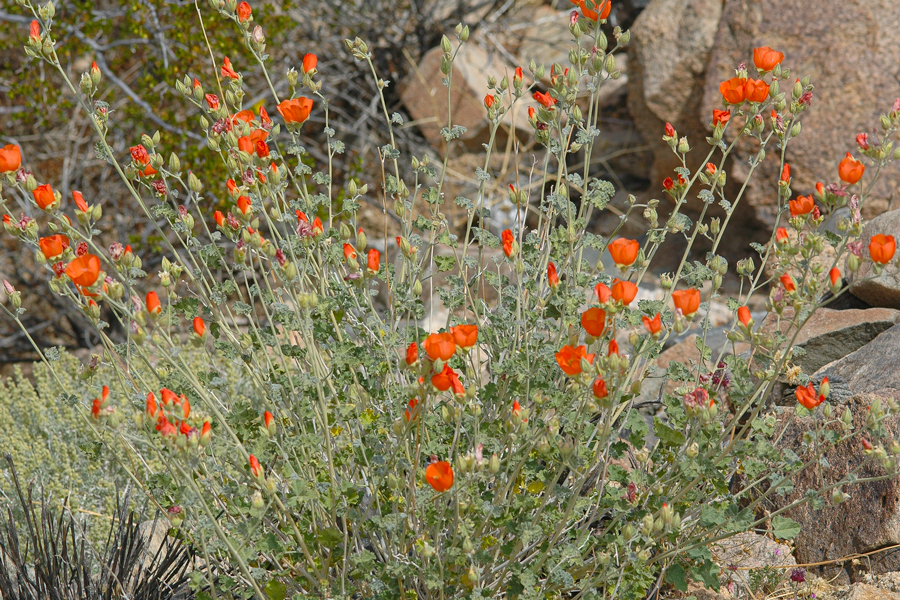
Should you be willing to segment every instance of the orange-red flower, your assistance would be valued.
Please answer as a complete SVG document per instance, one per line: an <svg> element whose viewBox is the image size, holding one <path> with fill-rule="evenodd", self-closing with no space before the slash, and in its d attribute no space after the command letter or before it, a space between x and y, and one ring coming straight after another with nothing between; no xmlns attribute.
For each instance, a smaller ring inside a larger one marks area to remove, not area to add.
<svg viewBox="0 0 900 600"><path fill-rule="evenodd" d="M380 267L380 252L376 249L372 248L368 251L367 262L367 269L370 274L375 274L379 271Z"/></svg>
<svg viewBox="0 0 900 600"><path fill-rule="evenodd" d="M256 149L254 144L251 140L249 136L243 136L238 139L238 149L249 154L254 154Z"/></svg>
<svg viewBox="0 0 900 600"><path fill-rule="evenodd" d="M277 107L278 112L282 115L286 123L303 123L308 119L313 105L313 100L303 97L299 97L294 99L282 101Z"/></svg>
<svg viewBox="0 0 900 600"><path fill-rule="evenodd" d="M214 214L214 219L218 227L224 227L225 225L225 218L222 212L217 210Z"/></svg>
<svg viewBox="0 0 900 600"><path fill-rule="evenodd" d="M806 387L798 387L795 392L798 402L806 408L812 410L824 401L825 399L824 395L818 395L811 381Z"/></svg>
<svg viewBox="0 0 900 600"><path fill-rule="evenodd" d="M841 180L849 184L856 184L861 178L865 170L865 166L860 161L855 159L848 151L846 155L839 163L839 176Z"/></svg>
<svg viewBox="0 0 900 600"><path fill-rule="evenodd" d="M619 348L617 343L615 339L612 339L608 346L608 356L619 355Z"/></svg>
<svg viewBox="0 0 900 600"><path fill-rule="evenodd" d="M712 124L714 127L720 124L724 126L730 119L730 110L723 110L713 109L713 115Z"/></svg>
<svg viewBox="0 0 900 600"><path fill-rule="evenodd" d="M205 421L201 429L200 442L202 446L208 444L211 438L211 426L209 422Z"/></svg>
<svg viewBox="0 0 900 600"><path fill-rule="evenodd" d="M592 392L595 397L599 399L604 398L608 396L608 391L605 382L602 378L598 377L594 382L592 386Z"/></svg>
<svg viewBox="0 0 900 600"><path fill-rule="evenodd" d="M204 320L199 315L193 319L193 325L192 323L194 333L199 337L204 337L205 332L206 328Z"/></svg>
<svg viewBox="0 0 900 600"><path fill-rule="evenodd" d="M611 290L606 284L602 283L597 283L595 287L595 292L601 304L605 303L610 299L611 295Z"/></svg>
<svg viewBox="0 0 900 600"><path fill-rule="evenodd" d="M243 121L249 124L254 120L255 116L253 112L249 109L245 109L240 111L236 113L231 117L232 123L236 123L239 120Z"/></svg>
<svg viewBox="0 0 900 600"><path fill-rule="evenodd" d="M254 477L258 477L262 474L261 466L257 458L252 454L249 457L249 465L252 473Z"/></svg>
<svg viewBox="0 0 900 600"><path fill-rule="evenodd" d="M700 291L694 288L684 290L677 290L672 293L672 299L676 308L680 310L684 316L688 316L694 314L699 308L701 297Z"/></svg>
<svg viewBox="0 0 900 600"><path fill-rule="evenodd" d="M273 420L273 415L269 410L265 411L263 416L265 428L269 429Z"/></svg>
<svg viewBox="0 0 900 600"><path fill-rule="evenodd" d="M10 144L0 148L0 173L5 172L17 171L21 164L21 153L20 148L16 145Z"/></svg>
<svg viewBox="0 0 900 600"><path fill-rule="evenodd" d="M225 57L220 71L223 78L238 79L238 75L233 69L230 59L227 57Z"/></svg>
<svg viewBox="0 0 900 600"><path fill-rule="evenodd" d="M85 201L81 192L79 191L72 191L73 199L79 211L83 212L87 212L89 209L89 207Z"/></svg>
<svg viewBox="0 0 900 600"><path fill-rule="evenodd" d="M753 49L753 58L755 66L762 71L772 71L783 59L785 55L766 46Z"/></svg>
<svg viewBox="0 0 900 600"><path fill-rule="evenodd" d="M658 312L655 317L651 319L646 315L642 317L642 321L645 328L651 335L657 335L661 330L661 316Z"/></svg>
<svg viewBox="0 0 900 600"><path fill-rule="evenodd" d="M744 326L748 327L751 321L751 312L747 306L740 306L737 312L739 322Z"/></svg>
<svg viewBox="0 0 900 600"><path fill-rule="evenodd" d="M41 209L45 210L55 202L55 195L50 184L46 184L39 186L32 191L33 196L37 204Z"/></svg>
<svg viewBox="0 0 900 600"><path fill-rule="evenodd" d="M214 111L218 109L220 105L218 97L214 94L209 93L204 95L205 100L210 110Z"/></svg>
<svg viewBox="0 0 900 600"><path fill-rule="evenodd" d="M448 391L454 383L455 378L458 382L458 377L454 371L449 366L445 364L441 372L434 374L431 379L431 382L434 387L440 391Z"/></svg>
<svg viewBox="0 0 900 600"><path fill-rule="evenodd" d="M608 245L608 250L615 263L619 266L628 266L634 263L638 255L640 244L635 240L624 238L619 238Z"/></svg>
<svg viewBox="0 0 900 600"><path fill-rule="evenodd" d="M449 490L452 486L454 482L454 474L451 465L445 461L437 461L427 466L425 475L428 483L438 492L443 492Z"/></svg>
<svg viewBox="0 0 900 600"><path fill-rule="evenodd" d="M893 258L896 248L895 238L890 235L878 234L873 236L868 246L871 258L875 262L881 264L886 264Z"/></svg>
<svg viewBox="0 0 900 600"><path fill-rule="evenodd" d="M357 253L351 244L347 243L344 243L343 248L343 253L346 260L355 260L357 257Z"/></svg>
<svg viewBox="0 0 900 600"><path fill-rule="evenodd" d="M440 360L447 361L452 357L456 350L456 345L453 334L446 332L444 333L433 333L428 336L423 343L423 347L426 353L432 361Z"/></svg>
<svg viewBox="0 0 900 600"><path fill-rule="evenodd" d="M146 299L145 303L147 312L152 315L157 315L161 313L161 304L158 296L155 291L151 291L146 295Z"/></svg>
<svg viewBox="0 0 900 600"><path fill-rule="evenodd" d="M593 307L586 310L581 317L581 322L582 326L588 334L594 337L599 337L602 335L605 328L605 321L606 313L601 308Z"/></svg>
<svg viewBox="0 0 900 600"><path fill-rule="evenodd" d="M250 4L245 1L243 1L238 4L236 12L239 22L243 22L248 20L250 18L252 11Z"/></svg>
<svg viewBox="0 0 900 600"><path fill-rule="evenodd" d="M317 56L311 53L307 53L304 57L302 63L302 68L304 73L309 73L314 70L317 66Z"/></svg>
<svg viewBox="0 0 900 600"><path fill-rule="evenodd" d="M46 259L51 259L60 255L69 247L69 238L60 234L39 238L39 247Z"/></svg>
<svg viewBox="0 0 900 600"><path fill-rule="evenodd" d="M406 421L408 422L417 417L418 415L417 407L419 402L418 398L413 398L408 402L408 406L405 410L404 416Z"/></svg>
<svg viewBox="0 0 900 600"><path fill-rule="evenodd" d="M270 154L269 147L265 142L260 140L256 142L255 147L256 154L261 158L267 158Z"/></svg>
<svg viewBox="0 0 900 600"><path fill-rule="evenodd" d="M769 86L765 81L749 79L744 85L744 92L746 100L757 103L762 103L767 99L769 92Z"/></svg>
<svg viewBox="0 0 900 600"><path fill-rule="evenodd" d="M785 243L789 240L789 236L785 227L780 227L776 229L775 235L777 243Z"/></svg>
<svg viewBox="0 0 900 600"><path fill-rule="evenodd" d="M551 288L556 288L559 284L559 279L555 265L553 262L549 262L547 272L548 270L548 282Z"/></svg>
<svg viewBox="0 0 900 600"><path fill-rule="evenodd" d="M796 290L796 285L792 277L789 273L785 273L780 277L780 281L784 287L787 292L792 292Z"/></svg>
<svg viewBox="0 0 900 600"><path fill-rule="evenodd" d="M612 288L611 289L611 295L612 299L627 306L633 301L636 296L638 290L637 285L631 282L614 279Z"/></svg>
<svg viewBox="0 0 900 600"><path fill-rule="evenodd" d="M595 22L599 19L607 19L611 10L611 0L580 0L576 3L580 6L585 17ZM593 6L593 8L589 8L589 6Z"/></svg>
<svg viewBox="0 0 900 600"><path fill-rule="evenodd" d="M37 42L40 41L41 36L40 31L40 23L36 20L32 20L30 24L30 39Z"/></svg>
<svg viewBox="0 0 900 600"><path fill-rule="evenodd" d="M155 417L158 407L155 396L152 391L148 392L146 402L146 413L151 417Z"/></svg>
<svg viewBox="0 0 900 600"><path fill-rule="evenodd" d="M412 342L408 347L406 353L406 364L410 366L414 365L418 360L418 345L416 342Z"/></svg>
<svg viewBox="0 0 900 600"><path fill-rule="evenodd" d="M536 90L533 94L533 99L548 109L552 107L556 104L556 99L552 98L548 93L544 93Z"/></svg>
<svg viewBox="0 0 900 600"><path fill-rule="evenodd" d="M790 175L791 171L789 163L785 163L783 167L782 172L780 178L780 182L789 183L790 181Z"/></svg>
<svg viewBox="0 0 900 600"><path fill-rule="evenodd" d="M830 270L829 275L830 280L832 287L839 287L842 282L841 274L838 268L835 267Z"/></svg>
<svg viewBox="0 0 900 600"><path fill-rule="evenodd" d="M556 360L563 372L570 376L574 376L580 374L582 370L581 360L585 359L588 363L592 363L596 354L587 354L587 350L585 345L581 345L577 347L573 347L570 345L565 345L559 352L555 353Z"/></svg>
<svg viewBox="0 0 900 600"><path fill-rule="evenodd" d="M512 258L515 250L514 246L515 240L514 236L510 229L506 229L501 233L502 245L503 251L507 258Z"/></svg>
<svg viewBox="0 0 900 600"><path fill-rule="evenodd" d="M807 196L799 196L795 199L789 201L789 206L792 217L795 217L811 213L815 208L815 203L811 194Z"/></svg>
<svg viewBox="0 0 900 600"><path fill-rule="evenodd" d="M77 285L83 287L88 287L94 284L97 280L99 276L101 265L100 259L96 256L90 253L86 253L70 262L65 271L69 278Z"/></svg>
<svg viewBox="0 0 900 600"><path fill-rule="evenodd" d="M736 77L730 79L721 83L719 88L720 92L727 103L736 105L742 103L745 99L745 84L748 80Z"/></svg>
<svg viewBox="0 0 900 600"><path fill-rule="evenodd" d="M495 101L495 97L491 94L487 94L484 98L483 102L486 108L490 109L493 105Z"/></svg>
<svg viewBox="0 0 900 600"><path fill-rule="evenodd" d="M450 328L450 332L456 345L464 349L474 347L477 341L478 333L478 325L462 324Z"/></svg>

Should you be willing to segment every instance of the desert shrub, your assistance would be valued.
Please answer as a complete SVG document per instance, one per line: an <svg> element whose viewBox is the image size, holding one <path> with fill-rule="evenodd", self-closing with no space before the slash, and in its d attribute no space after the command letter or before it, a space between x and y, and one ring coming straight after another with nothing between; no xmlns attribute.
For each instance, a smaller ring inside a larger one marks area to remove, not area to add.
<svg viewBox="0 0 900 600"><path fill-rule="evenodd" d="M839 165L841 181L794 199L784 148L797 135L813 89L807 78L794 82L779 52L758 48L752 77L744 64L721 88L725 106L714 113L702 170L680 168L662 183L674 206L669 215L658 215L660 201L630 202L622 223L639 210L649 223L646 242L586 232L592 213L605 210L615 188L590 174L590 158L597 136L596 90L618 74L615 56L631 35L616 28L609 37L598 26L606 9L587 0L570 18L573 41L569 67L529 65L528 78L539 81L549 68L551 87L546 92L525 80L526 70L490 77L484 108L493 126L476 197L444 198L445 165L399 152L392 130L403 118L387 110L385 84L363 39L346 39L348 55L367 71L388 129L379 151L382 180L335 185L332 162L347 149L327 125L327 144L311 157L304 125L314 110L329 124L328 79L312 53L285 74L287 94L280 94L266 65L266 41L249 4L212 4L212 12L229 21L278 102L278 114L245 108L244 75L224 56L218 56L215 80L176 79L183 100L194 109L218 178L208 185L167 146L163 133L143 134L125 157L107 142L114 115L94 99L103 73L92 69L66 84L93 120L98 150L128 188L136 209L153 216L166 256L150 279L138 253L92 228L100 201L77 194L70 201L18 168L19 147L4 148L4 199L26 200L43 211L41 221L5 215L6 229L48 266L50 290L83 310L102 338L108 375L92 380L94 399L85 405L98 437L171 520L224 575L198 578L226 597L638 598L661 584L685 590L688 578L719 585L708 543L756 528L789 539L798 529L784 513L797 503L766 513L760 505L791 490L791 474L814 463L835 443L859 441L887 478L896 470L897 445L886 439L881 422L899 406L872 406L863 429L829 403L828 381L816 384L791 364L793 339L813 310L846 287L839 269L871 260L877 269L896 267L894 238L874 238L864 256L857 208L883 166L895 159L888 144L900 124L900 104L883 116L883 136L859 143L870 167L848 156ZM741 290L726 302L734 314L729 347L714 355L707 344L709 299L719 297L730 265L717 251L741 197L725 198L723 163L742 137L757 141L748 175L768 156L784 167L778 187L783 225L734 268ZM536 198L528 181L511 181L502 203L487 196L491 153L502 118L513 102L527 102L535 139L549 151L532 176L549 190ZM700 360L668 366L674 392L642 400L640 390L667 338L697 326ZM635 292L667 237L685 236L688 246L676 271L662 275L664 299L635 301ZM35 18L26 52L65 77L54 39L52 3L39 8L21 0ZM374 197L402 226L396 239L378 239L358 226L362 198ZM781 452L776 443L787 410L811 417L807 455ZM759 335L746 305L748 295L771 286L767 308L786 321L785 333ZM821 490L809 490L798 502L841 502L859 470ZM787 371L798 386L796 407L771 406L772 383ZM204 189L226 180L228 209L204 213ZM684 162L691 145L668 124L662 138ZM491 229L491 209L513 210L516 227L500 232ZM852 212L833 234L823 230L824 218L849 203ZM455 46L445 37L442 69L452 87ZM8 285L7 315L20 322L21 292ZM704 237L712 249L703 261L687 262L692 245ZM465 223L450 223L443 210L451 202L465 210ZM680 212L688 200L703 204L695 222ZM581 150L587 156L580 171L570 170L567 156ZM610 254L617 267L586 260L591 251ZM128 335L121 343L106 334L111 319ZM835 251L830 265L814 262L828 244ZM150 477L140 463L153 460L166 469ZM726 218L707 219L706 209L718 202ZM450 143L463 132L451 122L442 135ZM580 85L593 93L583 106L575 101ZM468 27L454 30L459 45L468 42ZM404 178L399 161L408 161L415 175ZM441 300L426 311L425 290ZM525 226L526 211L536 216L537 226ZM426 314L439 333L422 328Z"/></svg>

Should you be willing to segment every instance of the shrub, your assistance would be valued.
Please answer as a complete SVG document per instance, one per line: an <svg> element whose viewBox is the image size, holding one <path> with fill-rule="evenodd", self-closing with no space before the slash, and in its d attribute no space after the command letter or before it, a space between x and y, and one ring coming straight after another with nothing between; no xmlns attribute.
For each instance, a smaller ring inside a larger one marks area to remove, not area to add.
<svg viewBox="0 0 900 600"><path fill-rule="evenodd" d="M20 198L33 198L61 239L40 241L38 221L6 217L6 229L47 259L51 290L79 306L102 334L115 392L96 380L89 410L98 434L135 479L142 482L141 461L158 460L168 470L167 488L144 486L181 531L229 574L202 580L224 591L263 598L308 597L637 597L665 582L683 590L688 578L719 585L707 544L750 529L766 529L782 539L796 534L796 524L784 515L792 504L764 515L760 504L791 489L791 473L815 463L834 443L858 438L886 478L896 470L896 445L886 444L880 422L898 406L872 407L867 430L853 429L849 412L834 414L825 380L818 387L791 365L793 339L827 292L844 290L839 260L855 271L862 260L858 206L866 197L863 162L841 163L841 182L820 188L813 200L793 199L784 153L813 94L807 78L780 92L791 75L775 51L763 52L754 78L742 67L721 89L728 110L715 110L705 167L694 173L682 166L663 185L675 208L661 220L658 199L643 205L631 198L623 223L639 210L650 224L646 243L602 237L585 230L593 212L605 209L615 189L591 176L588 165L597 137L596 89L619 74L614 56L631 35L616 28L611 42L598 24L605 8L587 0L572 16L571 66L550 66L551 89L542 92L519 68L512 77L492 78L484 106L493 126L476 198L453 199L468 215L461 237L442 212L444 166L410 156L414 178L401 178L400 154L391 133L380 149L384 177L377 188L354 180L337 189L331 176L332 159L346 150L330 127L323 161L308 161L303 124L311 110L330 115L315 55L287 73L290 99L279 95L265 66L265 37L247 3L212 5L230 21L280 101L277 112L243 110L243 75L222 55L214 83L185 77L175 87L197 110L210 153L227 182L233 207L211 215L200 212L205 184L166 148L161 133L143 135L123 160L107 144L111 115L94 97L100 72L84 72L79 89L66 82L95 123L99 150L128 186L136 209L157 218L168 254L151 285L136 253L92 230L94 202L77 196L64 215L61 198L15 165L5 182ZM709 300L720 296L729 261L716 253L740 197L725 198L723 164L739 138L755 139L760 148L749 168L750 176L769 152L785 167L778 186L782 218L800 235L792 240L780 225L766 245L754 245L762 265L747 257L735 266L741 293L726 301L736 317L728 334L732 351L714 355L707 344ZM497 128L512 102L533 102L528 118L547 158L532 180L507 183L516 226L499 234L491 230L490 159ZM701 360L667 368L676 393L661 395L664 416L644 417L639 394L665 339L698 325ZM776 448L781 408L766 403L774 381L788 370L799 383L796 412L813 417L808 461ZM637 287L668 236L685 235L688 246L676 272L662 275L663 300L635 300ZM21 0L36 16L27 52L65 76L54 46L51 4L38 9ZM402 225L396 240L376 240L357 226L362 198L375 197ZM746 305L747 296L772 283L768 308L788 322L787 334L759 335ZM887 143L900 124L900 105L883 116L884 137L869 140L863 153L876 174L894 158ZM350 55L369 70L388 127L403 119L387 113L383 82L363 39L346 40ZM425 289L447 310L438 333L422 329ZM823 490L810 490L803 500L841 502L854 473ZM896 268L892 238L869 250L880 268ZM683 163L691 145L668 124L663 137ZM852 212L835 234L823 230L824 217L848 203ZM618 266L612 274L584 257L608 249ZM687 262L692 245L703 237L711 244L705 261ZM443 38L443 70L452 86L454 45ZM587 157L579 173L568 169L567 155L581 150ZM813 261L828 244L835 250L831 270ZM695 223L680 211L694 197L703 205ZM128 337L120 342L108 335L108 318L118 322ZM9 287L9 315L17 319L21 293ZM586 85L593 95L584 107L576 103L576 89ZM718 201L726 218L706 219L706 210ZM462 133L452 122L442 133L449 143ZM190 347L201 349L202 366L187 360ZM540 81L547 68L533 64L528 77ZM767 264L783 274L777 282L765 278ZM457 42L467 43L468 28L458 26ZM247 390L243 400L230 392L233 383Z"/></svg>

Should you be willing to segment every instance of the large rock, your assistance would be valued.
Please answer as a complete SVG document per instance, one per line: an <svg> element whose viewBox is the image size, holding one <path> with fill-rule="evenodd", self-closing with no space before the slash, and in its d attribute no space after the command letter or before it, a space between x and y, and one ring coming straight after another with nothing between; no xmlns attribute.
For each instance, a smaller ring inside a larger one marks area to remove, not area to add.
<svg viewBox="0 0 900 600"><path fill-rule="evenodd" d="M817 511L807 502L786 511L785 515L799 523L801 531L794 540L794 555L799 563L824 563L900 543L900 480L893 478L847 486L844 490L851 497L839 505L828 503ZM809 490L817 490L840 481L867 460L859 438L855 437L837 445L824 455L823 460L792 476L794 490L784 497L773 495L769 500L774 504L768 508L781 508L799 499ZM816 430L813 416L799 417L795 411L785 411L780 419L781 438L778 447L792 452L807 462L812 456L809 444L804 441L810 431ZM820 575L829 578L838 575L846 584L858 579L857 569L880 573L897 570L900 566L900 553L886 552L870 562L862 564L832 562L816 568ZM856 431L864 428L869 405L879 396L864 394L853 397L848 403L853 416L853 426ZM886 434L896 440L900 434L900 417L893 415L884 420ZM886 473L879 465L868 464L855 474L860 479L882 476ZM836 424L827 427L839 432ZM844 409L839 406L836 411L839 415Z"/></svg>
<svg viewBox="0 0 900 600"><path fill-rule="evenodd" d="M867 261L863 261L850 287L850 292L857 297L874 306L890 307L900 309L900 275L894 267L888 267L878 276L874 275L871 264ZM867 247L872 237L877 234L884 234L893 235L896 239L900 239L900 210L895 210L883 214L873 219L865 226L862 237L863 253L863 258L869 258Z"/></svg>
<svg viewBox="0 0 900 600"><path fill-rule="evenodd" d="M806 353L793 359L794 363L802 367L805 373L811 374L827 364L842 358L866 345L883 332L892 327L900 320L900 311L884 308L840 310L822 308L815 311L797 335L793 345L803 348ZM761 325L759 331L762 335L771 336L777 332L793 335L795 330L790 323L794 311L788 309L780 319L776 313L769 313Z"/></svg>
<svg viewBox="0 0 900 600"><path fill-rule="evenodd" d="M823 376L842 379L844 383L854 394L875 393L895 398L900 396L900 355L897 350L900 346L900 325L894 325L866 345L842 358L826 365L817 372L814 378L819 378Z"/></svg>
<svg viewBox="0 0 900 600"><path fill-rule="evenodd" d="M900 3L890 0L821 0L813 4L806 0L726 0L707 71L702 113L707 124L713 109L722 107L722 98L718 89L720 82L734 76L735 66L745 61L753 72L752 48L765 45L785 53L784 66L790 68L792 78L810 75L815 88L811 109L803 117L803 133L787 146L786 160L792 167L792 189L795 195L813 192L816 181L837 182L837 164L847 151L855 151L855 135L877 127L879 114L888 111L898 94L897 81L900 76ZM747 186L745 197L758 220L771 226L778 212L776 186L778 178L780 153L773 146ZM895 167L890 167L881 177L863 209L863 216L869 218L884 211L889 197L900 192L900 180ZM757 152L758 146L752 143L738 145L728 174L733 184L742 184L746 178L748 158ZM790 85L785 81L780 87L790 95ZM863 183L868 183L871 167Z"/></svg>
<svg viewBox="0 0 900 600"><path fill-rule="evenodd" d="M853 584L849 589L847 595L847 600L900 600L900 594L878 587L864 583L860 582Z"/></svg>
<svg viewBox="0 0 900 600"><path fill-rule="evenodd" d="M630 60L628 105L637 126L644 138L652 142L654 161L650 176L656 187L681 164L666 144L660 141L666 122L671 122L682 136L686 135L693 146L702 146L708 134L702 125L710 120L701 116L701 103L707 63L715 38L723 8L724 0L651 0L632 26L632 40L628 51ZM690 158L700 161L699 152L693 152Z"/></svg>

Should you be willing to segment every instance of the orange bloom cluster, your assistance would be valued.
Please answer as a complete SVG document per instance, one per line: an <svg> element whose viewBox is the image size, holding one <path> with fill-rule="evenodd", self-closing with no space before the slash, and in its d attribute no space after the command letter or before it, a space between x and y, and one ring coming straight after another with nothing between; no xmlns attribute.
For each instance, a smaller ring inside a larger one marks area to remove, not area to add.
<svg viewBox="0 0 900 600"><path fill-rule="evenodd" d="M757 80L735 77L721 83L719 88L720 92L727 103L735 105L739 105L746 101L757 103L761 103L765 101L769 94L769 84L762 80Z"/></svg>
<svg viewBox="0 0 900 600"><path fill-rule="evenodd" d="M160 398L159 402L153 392L147 393L145 412L148 418L155 421L155 429L164 439L173 440L178 444L185 443L205 446L211 438L211 427L209 421L204 421L199 429L189 424L188 420L191 413L191 405L185 394L176 394L168 388L162 388L159 393Z"/></svg>
<svg viewBox="0 0 900 600"><path fill-rule="evenodd" d="M799 403L809 410L812 410L823 402L825 401L825 396L817 393L811 381L806 387L797 387L795 394ZM829 382L827 377L822 380L820 388L824 386Z"/></svg>
<svg viewBox="0 0 900 600"><path fill-rule="evenodd" d="M579 375L583 372L582 365L582 358L592 365L595 354L587 354L587 349L585 345L574 347L570 345L566 345L560 351L555 354L556 359L559 366L566 375L573 376Z"/></svg>

